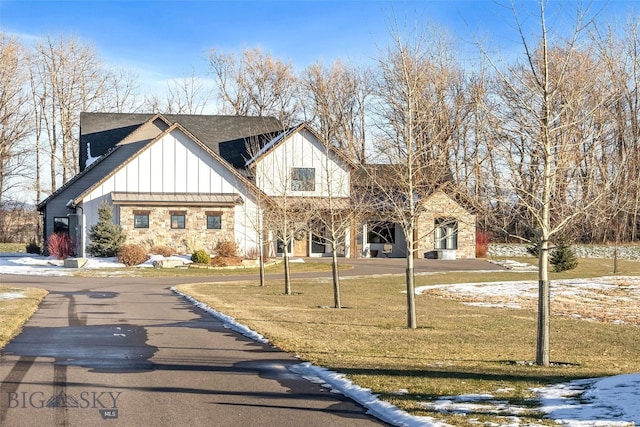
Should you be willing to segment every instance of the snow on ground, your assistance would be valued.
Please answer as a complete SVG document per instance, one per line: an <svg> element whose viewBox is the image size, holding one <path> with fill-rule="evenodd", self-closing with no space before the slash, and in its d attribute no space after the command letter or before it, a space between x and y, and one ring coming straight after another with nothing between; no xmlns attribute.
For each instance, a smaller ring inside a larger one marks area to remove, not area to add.
<svg viewBox="0 0 640 427"><path fill-rule="evenodd" d="M554 314L581 319L640 326L640 313L637 309L640 304L640 277L611 276L591 279L577 279L555 280L551 283L552 310ZM467 305L516 309L520 308L535 309L537 305L538 281L517 281L509 282L467 283L416 287L416 294L428 294L460 301Z"/></svg>
<svg viewBox="0 0 640 427"><path fill-rule="evenodd" d="M11 254L3 253L0 257L0 274L24 275L39 276L64 276L73 275L78 269L63 268L64 261L53 258L36 255L20 253ZM126 268L124 264L117 262L116 257L108 258L96 258L90 257L82 269L109 269ZM135 267L146 268L153 268L153 261L159 261L165 259L174 259L182 261L185 264L191 263L190 256L186 255L176 255L169 257L164 257L160 255L151 255L149 260Z"/></svg>
<svg viewBox="0 0 640 427"><path fill-rule="evenodd" d="M536 410L542 412L562 426L569 427L640 426L640 373L582 380L535 389L540 405ZM595 279L553 281L551 289L555 307L554 312L577 318L640 325L637 308L640 304L640 277L604 277ZM308 363L300 363L290 368L293 372L353 399L368 408L371 414L393 425L443 427L447 425L435 418L413 416L380 399L370 391L354 384L343 375ZM415 291L458 300L468 304L500 307L514 309L531 307L537 297L537 282L531 281L474 283L419 287ZM505 421L501 426L525 427L517 417L533 409L515 406L500 398L501 389L489 394L444 397L434 401L424 402L424 407L437 412L472 415L483 412L503 414ZM75 270L62 268L62 262L44 257L21 254L0 257L0 274L47 275L70 275ZM221 320L229 328L262 343L269 343L262 335L238 323L234 319L184 295L180 294ZM85 268L103 268L124 267L113 259L90 258ZM19 297L14 290L0 294L0 299ZM142 266L149 267L159 258L155 256ZM595 301L600 306L593 310ZM398 394L407 393L403 388ZM528 423L526 427L537 427Z"/></svg>
<svg viewBox="0 0 640 427"><path fill-rule="evenodd" d="M6 300L22 298L24 297L24 294L20 291L15 291L11 290L13 291L4 292L0 292L0 301L2 300Z"/></svg>

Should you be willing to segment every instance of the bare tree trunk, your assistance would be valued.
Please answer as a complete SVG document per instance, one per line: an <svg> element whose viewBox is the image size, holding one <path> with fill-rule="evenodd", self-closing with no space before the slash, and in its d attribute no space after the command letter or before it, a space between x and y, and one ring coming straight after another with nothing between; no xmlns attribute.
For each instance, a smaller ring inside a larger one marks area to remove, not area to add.
<svg viewBox="0 0 640 427"><path fill-rule="evenodd" d="M415 281L413 252L409 251L406 258L406 281L407 303L407 327L411 329L417 329L416 299L415 298ZM414 245L411 243L408 247Z"/></svg>
<svg viewBox="0 0 640 427"><path fill-rule="evenodd" d="M332 240L332 272L333 284L334 304L334 308L342 308L341 303L340 286L339 269L336 244Z"/></svg>
<svg viewBox="0 0 640 427"><path fill-rule="evenodd" d="M287 241L284 245L283 253L284 259L284 272L285 292L284 290L285 295L292 295L292 291L290 271L290 262L289 258L288 247L291 241Z"/></svg>

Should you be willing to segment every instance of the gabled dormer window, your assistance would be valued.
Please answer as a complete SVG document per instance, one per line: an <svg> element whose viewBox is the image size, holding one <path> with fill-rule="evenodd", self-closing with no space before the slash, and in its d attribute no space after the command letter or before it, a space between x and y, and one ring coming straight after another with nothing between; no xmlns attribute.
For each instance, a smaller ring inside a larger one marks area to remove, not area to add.
<svg viewBox="0 0 640 427"><path fill-rule="evenodd" d="M315 168L291 168L291 191L315 191Z"/></svg>

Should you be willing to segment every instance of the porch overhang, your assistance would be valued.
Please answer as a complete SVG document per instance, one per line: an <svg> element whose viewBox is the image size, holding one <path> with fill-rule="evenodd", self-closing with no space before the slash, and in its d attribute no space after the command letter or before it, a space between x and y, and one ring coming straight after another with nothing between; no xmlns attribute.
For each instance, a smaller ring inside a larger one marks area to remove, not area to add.
<svg viewBox="0 0 640 427"><path fill-rule="evenodd" d="M113 204L124 206L183 206L206 207L231 207L243 204L243 200L238 193L143 193L121 192L112 192L111 197Z"/></svg>

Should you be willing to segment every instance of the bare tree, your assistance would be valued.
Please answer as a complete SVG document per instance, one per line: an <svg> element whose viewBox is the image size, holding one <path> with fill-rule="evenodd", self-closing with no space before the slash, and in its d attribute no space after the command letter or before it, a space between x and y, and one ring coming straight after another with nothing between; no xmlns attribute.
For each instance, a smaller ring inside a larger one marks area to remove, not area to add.
<svg viewBox="0 0 640 427"><path fill-rule="evenodd" d="M260 149L247 162L248 169L254 178L256 186L261 189L268 198L264 200L263 220L262 228L269 231L270 236L268 240L275 244L270 255L282 254L284 262L284 269L285 295L291 295L290 256L295 254L295 248L306 241L309 230L309 224L312 217L310 202L302 195L315 177L304 174L307 170L299 167L303 159L302 154L295 143L286 143L299 127L282 130L276 133L268 140L263 141L260 145Z"/></svg>
<svg viewBox="0 0 640 427"><path fill-rule="evenodd" d="M329 244L332 261L332 275L334 308L342 308L338 257L341 252L345 257L350 249L350 238L365 211L365 199L351 192L351 179L352 171L357 166L341 151L333 147L330 143L320 140L324 148L321 163L319 185L320 189L319 196L307 199L312 213L311 222L311 233L314 244L323 247Z"/></svg>
<svg viewBox="0 0 640 427"><path fill-rule="evenodd" d="M31 134L33 127L30 121L30 113L28 99L24 89L28 79L27 69L22 66L26 55L21 45L14 39L7 37L4 33L0 33L0 203L4 202L10 189L20 183L17 179L24 176L28 172L27 155L31 150L25 144L25 139Z"/></svg>
<svg viewBox="0 0 640 427"><path fill-rule="evenodd" d="M591 90L599 84L598 62L591 60L591 53L580 46L580 37L589 22L584 11L578 9L570 37L552 41L546 22L546 1L540 0L536 17L539 28L538 36L533 44L526 36L522 21L514 6L513 11L525 53L524 63L505 67L496 65L494 69L497 76L496 96L501 100L501 108L491 110L499 126L500 142L493 148L499 151L502 186L511 190L505 193L516 199L524 220L530 222L534 238L538 245L538 274L539 288L536 363L543 366L549 366L550 288L548 267L551 237L562 233L572 221L595 204L606 192L606 182L603 170L597 161L598 145L605 137L602 118L598 116L599 109L611 101L606 92Z"/></svg>
<svg viewBox="0 0 640 427"><path fill-rule="evenodd" d="M451 178L449 159L452 138L459 128L466 110L461 83L462 74L452 55L452 47L444 32L433 27L431 33L415 27L407 38L396 28L392 35L393 43L378 59L379 75L376 90L378 129L377 145L383 165L376 167L366 168L373 183L371 199L378 202L374 209L385 213L385 219L397 223L405 234L406 248L407 327L417 328L415 301L414 270L414 259L417 249L417 225L420 217L425 211L428 198L438 187Z"/></svg>
<svg viewBox="0 0 640 427"><path fill-rule="evenodd" d="M222 106L222 112L226 114L265 116L277 117L286 126L291 126L297 119L299 113L298 82L292 65L274 58L269 54L265 54L259 49L244 50L240 56L233 54L226 54L212 50L209 58L212 72L218 89L218 96Z"/></svg>

